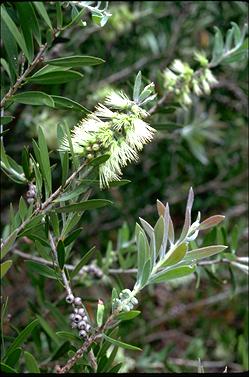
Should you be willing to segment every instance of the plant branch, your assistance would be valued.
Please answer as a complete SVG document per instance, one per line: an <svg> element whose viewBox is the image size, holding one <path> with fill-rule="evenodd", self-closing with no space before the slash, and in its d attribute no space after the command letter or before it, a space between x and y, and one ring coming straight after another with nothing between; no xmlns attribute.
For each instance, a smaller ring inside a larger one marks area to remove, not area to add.
<svg viewBox="0 0 249 377"><path fill-rule="evenodd" d="M46 42L44 45L41 45L38 53L31 64L29 64L27 68L23 73L17 80L16 82L9 90L2 99L0 103L0 108L4 107L5 104L8 99L11 98L20 87L25 79L29 74L36 66L42 59L42 57L48 45Z"/></svg>
<svg viewBox="0 0 249 377"><path fill-rule="evenodd" d="M52 235L50 231L49 230L48 237L49 235L49 240L54 257L55 260L57 265L60 269L61 274L64 285L68 295L70 295L72 294L72 290L70 286L70 284L67 278L65 273L64 268L62 270L59 265L57 251L55 243Z"/></svg>
<svg viewBox="0 0 249 377"><path fill-rule="evenodd" d="M30 222L33 217L39 214L44 214L49 209L52 204L53 200L55 200L61 193L63 189L71 183L80 172L86 165L85 161L76 171L72 173L70 177L66 180L66 182L57 189L44 203L42 203L40 207L35 210L31 216L24 221L21 225L4 240L3 240L1 244L1 249L5 245L6 245L13 235L14 232L17 234L22 230L24 229L26 225Z"/></svg>
<svg viewBox="0 0 249 377"><path fill-rule="evenodd" d="M208 266L216 264L234 264L231 262L248 263L248 258L246 257L238 257L233 260L225 259L227 258L217 259L213 260L201 261L196 264L199 266ZM53 262L47 260L40 257L34 256L30 254L25 253L15 248L15 249L12 250L13 254L18 255L25 259L36 261L42 264L50 266L53 266ZM125 269L118 268L116 269L108 269L108 273L113 274L111 275L122 274L133 274L137 273L137 268ZM70 264L65 264L65 268L71 271L75 269L75 266ZM82 274L80 270L78 274ZM56 252L56 247L55 250Z"/></svg>
<svg viewBox="0 0 249 377"><path fill-rule="evenodd" d="M103 326L98 329L96 333L88 338L83 345L75 354L72 358L68 360L66 364L62 367L56 365L55 369L56 373L61 374L67 373L74 365L83 355L87 350L95 341L96 340L102 337L102 335L105 331L107 329L112 325L113 321L113 320L118 313L117 311L114 311L108 318Z"/></svg>

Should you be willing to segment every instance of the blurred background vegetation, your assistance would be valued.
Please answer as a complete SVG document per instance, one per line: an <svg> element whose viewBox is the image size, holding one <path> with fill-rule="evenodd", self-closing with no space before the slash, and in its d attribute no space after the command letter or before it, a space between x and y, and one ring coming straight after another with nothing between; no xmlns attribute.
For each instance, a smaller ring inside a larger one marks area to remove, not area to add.
<svg viewBox="0 0 249 377"><path fill-rule="evenodd" d="M125 258L136 223L141 216L152 224L156 218L156 199L170 203L172 217L177 230L182 226L188 189L192 186L196 196L193 212L201 211L203 218L216 214L225 214L225 224L205 235L206 239L221 240L241 256L246 256L248 245L247 196L248 142L247 115L248 75L247 60L215 68L214 73L219 82L209 96L196 98L189 110L180 109L171 113L162 110L151 117L150 124L159 129L154 141L145 147L138 163L124 168L124 178L131 181L128 185L100 192L96 190L95 197L110 199L116 203L113 207L91 212L82 219L82 232L74 247L76 260L78 254L96 245L98 250L96 263L101 267L108 247L114 251L114 258L118 259L120 254ZM218 26L224 35L229 28L232 21L242 27L248 17L247 3L238 1L145 1L123 2L109 2L108 10L112 15L102 29L93 23L90 15L84 16L88 26L75 26L67 31L53 43L46 59L72 55L92 55L104 59L105 63L95 67L82 67L84 79L61 85L46 85L46 93L64 96L76 101L91 110L103 99L110 88L121 89L131 96L135 76L140 69L145 83L154 81L160 96L162 72L176 57L194 66L193 54L196 49L205 51L208 57L212 50L214 26ZM117 360L124 361L122 372L174 372L197 371L199 357L203 362L205 372L223 371L226 365L231 373L248 370L248 316L247 277L238 269L232 269L226 265L216 265L212 267L200 268L198 277L176 284L162 284L144 290L140 299L142 314L132 321L123 322L121 329L122 339L134 342L145 350L141 353L119 351ZM5 134L5 144L7 153L20 164L23 145L32 147L32 138L37 138L37 127L42 125L49 146L52 163L58 164L56 128L64 120L72 128L80 119L79 113L68 110L61 110L45 107L14 104L13 109L14 121L7 126L11 130ZM10 336L27 322L36 305L50 311L45 302L56 298L51 281L36 281L28 272L21 258L8 275L8 285L5 289L5 295L9 296L9 312L11 319L6 325L6 333ZM78 284L78 290L89 303L89 310L96 307L96 298L102 297L105 302L110 299L111 286L115 284L131 288L133 276L113 274L103 282L91 278ZM3 174L1 199L2 211L2 227L8 220L8 210L10 201L16 208L20 196L25 194L27 187L16 185ZM60 185L60 171L54 168L54 188ZM54 17L55 10L52 2L46 5L50 18ZM28 243L22 246L23 251L32 252ZM50 320L55 329L59 329L52 314ZM35 84L31 90L41 90L42 86ZM114 259L112 269L119 265ZM4 81L1 89L6 93ZM48 351L52 340L48 338Z"/></svg>

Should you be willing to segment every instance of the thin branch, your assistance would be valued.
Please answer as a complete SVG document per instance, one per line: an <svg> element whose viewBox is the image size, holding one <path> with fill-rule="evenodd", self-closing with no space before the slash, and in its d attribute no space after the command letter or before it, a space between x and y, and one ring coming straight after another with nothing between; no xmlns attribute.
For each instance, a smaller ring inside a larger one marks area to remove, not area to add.
<svg viewBox="0 0 249 377"><path fill-rule="evenodd" d="M1 99L0 105L1 109L5 104L7 100L15 94L15 93L20 87L25 79L29 74L36 66L42 59L42 57L48 45L46 42L44 45L41 45L38 53L31 64L29 65L22 75L18 78L16 82L9 90L5 95L2 100Z"/></svg>
<svg viewBox="0 0 249 377"><path fill-rule="evenodd" d="M72 358L68 360L66 364L61 368L60 366L56 365L55 369L56 373L61 374L67 373L74 365L83 355L87 350L97 339L101 338L104 333L107 329L113 325L113 321L118 313L117 311L114 311L109 317L106 321L104 325L98 329L96 333L87 339L83 345L75 354Z"/></svg>
<svg viewBox="0 0 249 377"><path fill-rule="evenodd" d="M49 230L48 237L49 235L49 240L54 257L55 260L58 267L60 268L59 265L57 251L55 243L52 235L50 231ZM63 282L68 295L71 295L72 293L72 288L71 290L70 284L67 278L65 273L64 268L62 269L60 269Z"/></svg>
<svg viewBox="0 0 249 377"><path fill-rule="evenodd" d="M3 240L1 244L1 249L8 242L13 235L14 232L18 233L25 228L25 227L31 220L35 215L46 213L52 204L53 200L55 200L61 193L64 188L70 184L86 165L85 161L75 172L71 174L71 176L67 179L65 183L58 188L45 202L41 204L41 206L34 211L32 215L28 218L13 232L4 240Z"/></svg>
<svg viewBox="0 0 249 377"><path fill-rule="evenodd" d="M203 261L197 263L198 266L208 266L216 264L234 264L231 262L235 262L237 261L241 263L248 263L248 258L246 257L238 257L232 261L225 258ZM20 256L25 259L36 261L42 264L50 266L53 266L53 262L47 260L40 257L34 256L30 254L25 253L15 248L11 251L15 254ZM114 269L110 268L112 269L108 269L108 273L113 275L120 274L136 274L137 272L137 268L125 269ZM75 269L75 265L65 264L65 268L71 271ZM56 248L54 244L52 248L52 243L51 246L56 260L57 257ZM79 274L82 274L86 272L83 272L79 271Z"/></svg>

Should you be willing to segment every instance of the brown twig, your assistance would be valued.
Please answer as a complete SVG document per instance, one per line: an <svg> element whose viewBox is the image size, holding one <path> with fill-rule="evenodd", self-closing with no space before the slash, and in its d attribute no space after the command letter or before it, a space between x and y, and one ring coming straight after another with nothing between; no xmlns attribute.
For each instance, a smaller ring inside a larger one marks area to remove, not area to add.
<svg viewBox="0 0 249 377"><path fill-rule="evenodd" d="M41 206L34 211L32 215L28 218L13 232L4 240L3 240L1 244L1 248L6 245L16 231L17 235L20 231L24 229L26 225L30 222L33 217L34 216L45 213L49 209L52 204L53 200L54 200L58 197L65 187L69 185L81 171L86 165L85 161L66 181L66 182L57 189L45 202L41 204Z"/></svg>
<svg viewBox="0 0 249 377"><path fill-rule="evenodd" d="M42 57L48 45L46 42L44 45L41 45L38 53L31 64L30 64L20 77L18 78L16 82L9 90L2 99L0 103L0 108L4 107L5 104L8 99L12 97L22 84L25 79L29 74L36 66L42 59Z"/></svg>

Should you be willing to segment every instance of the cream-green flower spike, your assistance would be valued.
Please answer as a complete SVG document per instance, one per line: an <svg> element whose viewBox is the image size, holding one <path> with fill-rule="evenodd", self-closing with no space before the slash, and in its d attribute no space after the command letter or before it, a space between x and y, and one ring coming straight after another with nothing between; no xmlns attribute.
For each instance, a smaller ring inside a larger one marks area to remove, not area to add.
<svg viewBox="0 0 249 377"><path fill-rule="evenodd" d="M156 130L143 120L150 115L138 105L138 102L132 101L122 92L117 92L113 91L108 95L103 104L98 104L95 111L79 122L76 127L72 130L72 142L74 153L90 161L95 158L104 154L110 154L110 158L99 166L99 170L100 188L109 187L109 183L113 181L120 180L122 173L121 168L125 166L130 162L138 160L138 152L143 149L143 145L151 141ZM59 149L61 151L71 151L68 140L65 136Z"/></svg>

